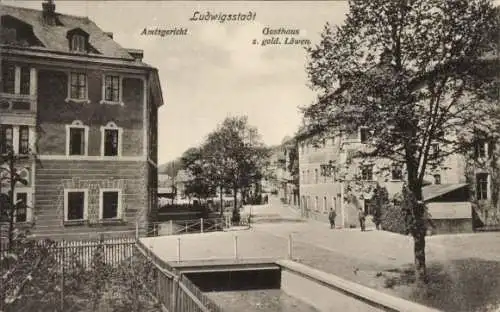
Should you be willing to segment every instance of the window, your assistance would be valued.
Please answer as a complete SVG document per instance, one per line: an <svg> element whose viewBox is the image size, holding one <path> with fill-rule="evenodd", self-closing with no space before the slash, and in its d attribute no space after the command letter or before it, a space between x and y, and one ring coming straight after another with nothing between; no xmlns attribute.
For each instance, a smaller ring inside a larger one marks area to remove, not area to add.
<svg viewBox="0 0 500 312"><path fill-rule="evenodd" d="M86 50L86 38L82 35L78 35L74 34L76 35L71 36L70 48L72 51L81 52L85 52Z"/></svg>
<svg viewBox="0 0 500 312"><path fill-rule="evenodd" d="M315 184L318 184L319 180L319 178L318 169L315 169Z"/></svg>
<svg viewBox="0 0 500 312"><path fill-rule="evenodd" d="M84 126L80 121L74 121L71 125L67 125L66 128L67 133L66 134L67 145L66 148L66 154L72 156L78 156L76 155L86 156L88 147L88 126Z"/></svg>
<svg viewBox="0 0 500 312"><path fill-rule="evenodd" d="M117 76L106 75L104 81L105 81L104 90L104 100L110 102L119 102L121 101L120 90L120 78L121 77Z"/></svg>
<svg viewBox="0 0 500 312"><path fill-rule="evenodd" d="M0 125L0 152L1 154L5 154L12 150L13 148L13 127L10 125Z"/></svg>
<svg viewBox="0 0 500 312"><path fill-rule="evenodd" d="M70 150L69 154L72 155L84 155L85 143L84 132L85 130L81 128L71 128L70 131Z"/></svg>
<svg viewBox="0 0 500 312"><path fill-rule="evenodd" d="M109 219L119 219L121 214L120 212L121 208L121 191L119 190L101 189L101 197L100 208L101 206L100 214L100 218L104 220Z"/></svg>
<svg viewBox="0 0 500 312"><path fill-rule="evenodd" d="M434 177L434 184L441 184L441 176L440 174L436 174L432 177Z"/></svg>
<svg viewBox="0 0 500 312"><path fill-rule="evenodd" d="M328 212L327 201L327 197L324 197L323 200L323 211L324 213Z"/></svg>
<svg viewBox="0 0 500 312"><path fill-rule="evenodd" d="M403 175L401 166L396 164L393 164L391 168L391 178L392 180L396 180L398 181L403 179Z"/></svg>
<svg viewBox="0 0 500 312"><path fill-rule="evenodd" d="M359 131L360 141L362 143L366 143L368 140L370 136L370 134L368 128L362 127L361 127Z"/></svg>
<svg viewBox="0 0 500 312"><path fill-rule="evenodd" d="M27 207L28 197L26 192L19 192L17 193L16 194L16 201L17 205L16 214L16 222L26 222L27 220Z"/></svg>
<svg viewBox="0 0 500 312"><path fill-rule="evenodd" d="M118 154L118 130L114 129L106 129L104 133L105 139L105 145L104 156L117 156Z"/></svg>
<svg viewBox="0 0 500 312"><path fill-rule="evenodd" d="M117 127L117 126L114 122L110 122L105 126L101 128L101 152L103 156L121 156L122 128Z"/></svg>
<svg viewBox="0 0 500 312"><path fill-rule="evenodd" d="M480 173L476 175L476 196L478 200L484 200L488 199L488 174L486 173Z"/></svg>
<svg viewBox="0 0 500 312"><path fill-rule="evenodd" d="M64 203L65 213L65 221L78 221L85 220L87 216L87 190L80 190L72 189L70 190L65 190L65 199Z"/></svg>
<svg viewBox="0 0 500 312"><path fill-rule="evenodd" d="M315 196L315 203L314 201L315 208L314 206L315 211L319 211L319 200L318 196Z"/></svg>
<svg viewBox="0 0 500 312"><path fill-rule="evenodd" d="M366 215L373 215L374 213L374 202L373 204L372 200L366 199L364 199L364 211Z"/></svg>
<svg viewBox="0 0 500 312"><path fill-rule="evenodd" d="M1 92L14 94L15 92L15 66L12 64L6 63L2 63L2 86L3 88Z"/></svg>
<svg viewBox="0 0 500 312"><path fill-rule="evenodd" d="M486 157L487 145L486 141L484 140L477 140L474 147L475 159L483 158Z"/></svg>
<svg viewBox="0 0 500 312"><path fill-rule="evenodd" d="M19 151L18 149L19 154L28 154L29 152L29 127L27 126L20 126L19 129Z"/></svg>
<svg viewBox="0 0 500 312"><path fill-rule="evenodd" d="M87 99L87 79L86 74L82 73L71 73L70 76L70 98L72 99L83 100Z"/></svg>
<svg viewBox="0 0 500 312"><path fill-rule="evenodd" d="M361 169L361 176L362 180L367 181L372 181L373 179L373 165L363 165Z"/></svg>
<svg viewBox="0 0 500 312"><path fill-rule="evenodd" d="M431 147L431 156L436 157L439 155L440 148L439 143L433 143Z"/></svg>
<svg viewBox="0 0 500 312"><path fill-rule="evenodd" d="M31 94L30 93L30 68L28 67L21 67L20 70L20 94L27 95Z"/></svg>

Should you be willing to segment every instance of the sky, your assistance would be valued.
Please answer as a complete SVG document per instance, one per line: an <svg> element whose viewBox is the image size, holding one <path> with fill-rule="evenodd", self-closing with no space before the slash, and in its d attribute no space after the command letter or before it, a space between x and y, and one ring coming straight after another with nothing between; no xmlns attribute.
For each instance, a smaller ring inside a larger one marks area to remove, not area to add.
<svg viewBox="0 0 500 312"><path fill-rule="evenodd" d="M347 9L347 1L233 1L178 1L67 1L55 0L56 12L89 17L104 31L113 32L115 41L125 48L144 49L144 61L158 68L165 105L159 109L159 149L158 156L160 164L179 157L188 148L201 144L209 133L228 116L248 115L250 124L257 127L265 143L269 145L279 144L285 136L293 136L302 121L299 107L310 104L315 98L314 92L308 88L305 68L308 57L302 45L253 45L253 38L259 42L264 38L279 37L283 43L285 35L263 36L263 28L299 29L296 39L308 39L313 44L317 43L325 23L338 24L344 20ZM197 10L202 14L211 13L233 14L255 12L255 21L190 21ZM187 35L154 36L141 35L144 29L187 28ZM1 0L2 4L41 9L41 1Z"/></svg>

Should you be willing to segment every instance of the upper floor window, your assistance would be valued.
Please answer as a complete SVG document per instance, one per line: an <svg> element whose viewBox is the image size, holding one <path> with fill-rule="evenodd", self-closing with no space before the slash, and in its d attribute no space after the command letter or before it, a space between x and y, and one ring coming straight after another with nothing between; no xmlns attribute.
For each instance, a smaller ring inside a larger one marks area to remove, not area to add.
<svg viewBox="0 0 500 312"><path fill-rule="evenodd" d="M398 181L403 179L403 175L401 166L397 164L393 164L391 168L391 178L392 180L396 180Z"/></svg>
<svg viewBox="0 0 500 312"><path fill-rule="evenodd" d="M120 78L119 76L115 76L107 75L105 78L105 99L106 101L119 102L120 100Z"/></svg>
<svg viewBox="0 0 500 312"><path fill-rule="evenodd" d="M319 178L318 169L315 169L315 183L318 184L319 180Z"/></svg>
<svg viewBox="0 0 500 312"><path fill-rule="evenodd" d="M83 100L87 99L87 78L85 73L80 73L72 72L70 75L70 98L73 99L79 100Z"/></svg>
<svg viewBox="0 0 500 312"><path fill-rule="evenodd" d="M484 200L488 199L488 185L489 187L488 178L488 174L486 173L478 173L476 176L476 196L478 200Z"/></svg>
<svg viewBox="0 0 500 312"><path fill-rule="evenodd" d="M28 154L29 152L29 127L27 126L20 126L19 129L19 148L18 150L19 154Z"/></svg>
<svg viewBox="0 0 500 312"><path fill-rule="evenodd" d="M27 95L31 94L30 93L30 68L25 66L24 66L20 68L20 94Z"/></svg>
<svg viewBox="0 0 500 312"><path fill-rule="evenodd" d="M361 168L361 179L365 181L372 181L373 179L373 165L363 165Z"/></svg>
<svg viewBox="0 0 500 312"><path fill-rule="evenodd" d="M2 92L6 93L15 94L30 95L30 67L26 66L21 66L15 65L11 63L3 62L2 65Z"/></svg>
<svg viewBox="0 0 500 312"><path fill-rule="evenodd" d="M441 175L439 174L435 174L434 177L434 184L441 184Z"/></svg>
<svg viewBox="0 0 500 312"><path fill-rule="evenodd" d="M15 92L15 82L16 80L15 75L16 67L12 64L3 62L2 65L2 92L14 94Z"/></svg>
<svg viewBox="0 0 500 312"><path fill-rule="evenodd" d="M433 143L431 146L431 156L436 157L438 156L440 151L440 147L439 143Z"/></svg>
<svg viewBox="0 0 500 312"><path fill-rule="evenodd" d="M75 156L79 155L82 156L87 155L88 147L88 126L83 125L80 121L76 121L69 125L66 126L66 154L71 156Z"/></svg>
<svg viewBox="0 0 500 312"><path fill-rule="evenodd" d="M71 36L70 46L70 50L72 51L81 52L86 52L86 37L82 35L76 34L75 34Z"/></svg>
<svg viewBox="0 0 500 312"><path fill-rule="evenodd" d="M369 140L370 134L369 129L365 127L361 127L359 130L359 135L360 141L361 143L365 143Z"/></svg>
<svg viewBox="0 0 500 312"><path fill-rule="evenodd" d="M105 126L101 128L101 150L103 156L121 156L122 136L122 128L117 127L115 123L110 122Z"/></svg>
<svg viewBox="0 0 500 312"><path fill-rule="evenodd" d="M120 76L116 75L103 75L103 84L102 89L103 99L100 104L106 103L107 104L122 104L123 106L122 99L122 80Z"/></svg>
<svg viewBox="0 0 500 312"><path fill-rule="evenodd" d="M13 148L13 127L10 125L0 125L0 152L1 154L5 154L12 150Z"/></svg>
<svg viewBox="0 0 500 312"><path fill-rule="evenodd" d="M487 153L487 144L486 140L479 139L478 141L477 139L474 145L474 153L475 159L484 158L486 157Z"/></svg>

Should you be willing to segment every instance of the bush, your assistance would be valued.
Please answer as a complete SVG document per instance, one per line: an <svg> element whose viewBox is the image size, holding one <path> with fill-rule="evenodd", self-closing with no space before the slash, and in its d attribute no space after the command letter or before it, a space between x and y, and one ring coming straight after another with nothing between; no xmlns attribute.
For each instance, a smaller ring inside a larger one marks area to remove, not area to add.
<svg viewBox="0 0 500 312"><path fill-rule="evenodd" d="M405 221L405 215L403 211L400 206L396 206L392 204L388 204L382 212L381 223L382 229L388 231L400 234L406 235L407 231Z"/></svg>

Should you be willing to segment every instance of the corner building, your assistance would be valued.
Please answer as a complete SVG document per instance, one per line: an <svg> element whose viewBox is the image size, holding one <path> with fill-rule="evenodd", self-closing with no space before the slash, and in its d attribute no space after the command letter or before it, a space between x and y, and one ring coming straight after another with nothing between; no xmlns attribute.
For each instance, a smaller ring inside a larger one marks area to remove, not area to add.
<svg viewBox="0 0 500 312"><path fill-rule="evenodd" d="M149 223L157 218L157 111L163 102L158 70L142 61L142 50L123 48L113 40L113 34L102 30L88 18L57 14L53 1L42 2L42 11L2 5L1 11L2 35L1 50L0 141L12 145L15 153L21 155L33 151L36 157L29 157L17 164L22 175L28 178L28 184L16 187L16 198L26 201L28 209L16 220L17 226L29 226L34 236L76 238L96 233L121 234L134 232L138 223L142 235L146 232ZM6 192L8 186L2 185L2 192Z"/></svg>

